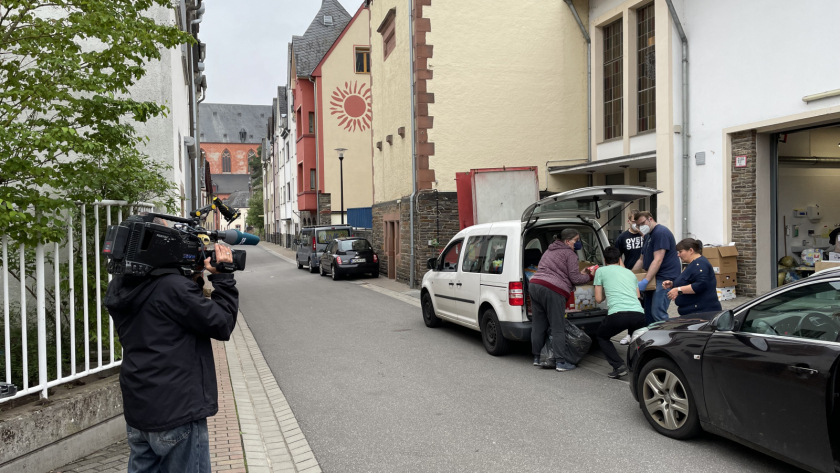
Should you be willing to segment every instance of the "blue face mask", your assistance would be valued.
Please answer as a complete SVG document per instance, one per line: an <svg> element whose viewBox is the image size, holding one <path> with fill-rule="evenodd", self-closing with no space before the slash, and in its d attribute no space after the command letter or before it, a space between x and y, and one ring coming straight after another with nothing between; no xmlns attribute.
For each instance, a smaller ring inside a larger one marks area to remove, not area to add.
<svg viewBox="0 0 840 473"><path fill-rule="evenodd" d="M583 246L581 241L577 241L576 243L575 241L574 247L573 247L575 251L579 251L582 250Z"/></svg>

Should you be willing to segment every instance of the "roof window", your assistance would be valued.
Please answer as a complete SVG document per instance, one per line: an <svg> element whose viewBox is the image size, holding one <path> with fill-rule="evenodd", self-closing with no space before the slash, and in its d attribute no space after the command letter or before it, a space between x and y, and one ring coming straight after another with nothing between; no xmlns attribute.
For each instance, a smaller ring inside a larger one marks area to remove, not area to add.
<svg viewBox="0 0 840 473"><path fill-rule="evenodd" d="M323 24L326 26L332 26L333 24L333 17L329 15L324 15L323 20Z"/></svg>
<svg viewBox="0 0 840 473"><path fill-rule="evenodd" d="M247 131L243 128L242 128L239 133L240 138L241 142L245 142L247 138Z"/></svg>

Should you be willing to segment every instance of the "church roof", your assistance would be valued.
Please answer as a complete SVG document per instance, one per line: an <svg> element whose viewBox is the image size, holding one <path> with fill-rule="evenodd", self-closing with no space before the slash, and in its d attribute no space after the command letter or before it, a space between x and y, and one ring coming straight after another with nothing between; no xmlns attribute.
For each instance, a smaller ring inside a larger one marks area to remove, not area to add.
<svg viewBox="0 0 840 473"><path fill-rule="evenodd" d="M259 145L267 132L267 124L272 112L272 107L268 105L219 104L201 103L199 107L199 123L200 143L249 143ZM240 133L243 129L246 133L243 141Z"/></svg>

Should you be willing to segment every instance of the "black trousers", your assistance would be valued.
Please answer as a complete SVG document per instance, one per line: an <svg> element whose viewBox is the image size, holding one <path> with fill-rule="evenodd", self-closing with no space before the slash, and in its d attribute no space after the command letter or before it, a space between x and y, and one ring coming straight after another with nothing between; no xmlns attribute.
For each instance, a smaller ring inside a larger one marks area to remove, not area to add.
<svg viewBox="0 0 840 473"><path fill-rule="evenodd" d="M624 360L620 357L610 338L628 329L629 334L638 329L646 326L645 314L641 312L618 312L607 316L599 327L596 333L596 337L600 347L604 353L609 364L614 368L618 368L625 364Z"/></svg>
<svg viewBox="0 0 840 473"><path fill-rule="evenodd" d="M552 343L552 348L558 363L565 362L563 355L566 351L565 324L565 315L567 302L565 298L552 290L537 284L529 284L529 293L531 298L532 318L532 329L531 336L533 356L539 356L542 349L548 339L549 331L553 338Z"/></svg>

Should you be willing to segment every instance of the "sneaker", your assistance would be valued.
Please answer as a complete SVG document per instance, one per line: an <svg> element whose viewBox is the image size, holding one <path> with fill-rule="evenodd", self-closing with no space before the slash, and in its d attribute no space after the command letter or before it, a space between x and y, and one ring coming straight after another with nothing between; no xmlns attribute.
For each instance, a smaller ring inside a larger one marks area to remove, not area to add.
<svg viewBox="0 0 840 473"><path fill-rule="evenodd" d="M624 337L620 342L621 345L628 345L631 339L631 335L628 335Z"/></svg>
<svg viewBox="0 0 840 473"><path fill-rule="evenodd" d="M540 356L534 356L533 366L539 366L540 364Z"/></svg>
<svg viewBox="0 0 840 473"><path fill-rule="evenodd" d="M628 374L627 368L624 364L618 368L615 369L607 375L608 377L613 379L617 379Z"/></svg>
<svg viewBox="0 0 840 473"><path fill-rule="evenodd" d="M576 365L566 362L561 362L556 364L556 370L561 372L565 371L569 371L575 369Z"/></svg>

